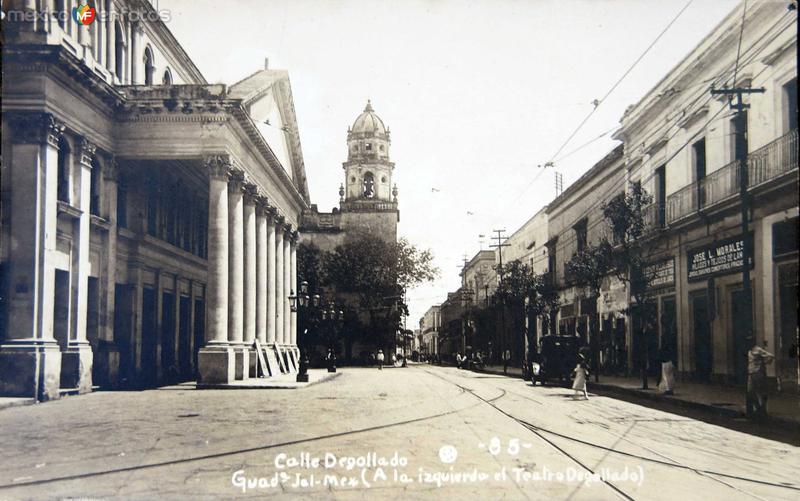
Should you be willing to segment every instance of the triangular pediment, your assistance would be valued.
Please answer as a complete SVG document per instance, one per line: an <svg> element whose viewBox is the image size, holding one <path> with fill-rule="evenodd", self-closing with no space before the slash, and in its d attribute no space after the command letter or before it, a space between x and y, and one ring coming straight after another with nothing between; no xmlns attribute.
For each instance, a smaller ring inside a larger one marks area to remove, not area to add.
<svg viewBox="0 0 800 501"><path fill-rule="evenodd" d="M229 97L242 100L242 106L253 121L259 131L278 159L297 188L308 203L309 197L303 157L288 72L284 70L260 70L231 86L228 93Z"/></svg>

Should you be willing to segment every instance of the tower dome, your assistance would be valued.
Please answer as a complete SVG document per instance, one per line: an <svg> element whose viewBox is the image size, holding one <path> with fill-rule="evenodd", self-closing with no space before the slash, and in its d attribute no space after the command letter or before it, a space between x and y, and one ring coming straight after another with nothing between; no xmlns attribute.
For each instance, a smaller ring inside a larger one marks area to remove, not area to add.
<svg viewBox="0 0 800 501"><path fill-rule="evenodd" d="M374 110L369 99L364 110L356 119L350 129L350 134L356 134L366 136L387 136L388 132L383 122L374 111Z"/></svg>

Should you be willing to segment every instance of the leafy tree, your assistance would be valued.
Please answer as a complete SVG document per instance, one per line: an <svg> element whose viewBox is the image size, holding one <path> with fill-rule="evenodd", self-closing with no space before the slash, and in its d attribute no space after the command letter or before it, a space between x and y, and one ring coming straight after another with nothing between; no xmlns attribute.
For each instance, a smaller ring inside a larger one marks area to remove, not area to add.
<svg viewBox="0 0 800 501"><path fill-rule="evenodd" d="M600 294L603 281L610 272L610 249L601 241L601 245L590 245L575 254L566 264L565 274L568 279L568 283L587 289L589 298L596 301ZM595 381L599 381L599 355L600 347L598 342L599 328L597 315L595 314L590 317L589 327L592 364Z"/></svg>
<svg viewBox="0 0 800 501"><path fill-rule="evenodd" d="M353 313L346 315L346 333L352 337L345 339L349 356L356 333L365 341L374 343L380 347L386 347L393 342L403 316L409 314L404 300L405 292L410 288L436 278L438 271L433 264L433 256L430 251L419 249L404 239L394 242L387 242L381 239L359 234L351 236L331 252L325 252L313 246L305 246L302 253L298 250L298 274L308 282L312 290L319 290L320 286L331 288L342 301L348 304ZM312 280L317 284L316 288L312 288Z"/></svg>
<svg viewBox="0 0 800 501"><path fill-rule="evenodd" d="M639 331L641 352L639 357L643 388L647 390L647 375L648 345L646 338L648 331L647 325L652 322L653 300L649 285L654 277L648 269L646 260L651 250L648 246L652 241L647 238L647 228L643 210L653 202L653 197L642 188L640 183L634 183L628 192L615 198L603 205L602 212L611 234L609 239L606 235L599 243L597 251L602 257L600 266L616 276L629 287L632 301L628 308L632 318Z"/></svg>
<svg viewBox="0 0 800 501"><path fill-rule="evenodd" d="M512 316L512 324L524 333L528 347L536 346L536 339L532 339L532 332L525 327L525 317L547 316L557 310L559 304L558 295L554 289L548 282L545 275L536 274L529 265L516 260L503 266L502 271L503 278L496 291L495 297L508 307Z"/></svg>

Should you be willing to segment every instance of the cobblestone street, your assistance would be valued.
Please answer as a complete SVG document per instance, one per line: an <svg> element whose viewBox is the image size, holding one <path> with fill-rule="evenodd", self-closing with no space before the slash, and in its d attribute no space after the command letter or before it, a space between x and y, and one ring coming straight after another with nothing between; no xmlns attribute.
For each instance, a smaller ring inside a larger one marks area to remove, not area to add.
<svg viewBox="0 0 800 501"><path fill-rule="evenodd" d="M103 392L37 405L0 410L1 455L9 460L0 475L0 499L57 499L73 497L144 499L215 499L236 497L334 499L414 498L443 499L514 499L727 499L796 499L800 487L795 476L800 466L799 448L609 398L593 396L587 401L573 401L569 389L531 386L518 379L423 365L402 369L342 369L339 378L298 390L195 390L184 385L140 392ZM592 470L606 479L581 483L571 477ZM335 454L337 465L326 469Z"/></svg>

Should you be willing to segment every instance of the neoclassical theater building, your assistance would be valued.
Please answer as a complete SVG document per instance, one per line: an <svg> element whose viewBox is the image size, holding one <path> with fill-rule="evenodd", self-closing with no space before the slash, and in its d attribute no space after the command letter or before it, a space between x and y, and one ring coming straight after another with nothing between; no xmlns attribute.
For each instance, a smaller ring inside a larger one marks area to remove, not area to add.
<svg viewBox="0 0 800 501"><path fill-rule="evenodd" d="M294 370L297 358L296 319L288 298L296 288L296 250L300 217L310 204L288 73L265 68L230 86L208 83L149 2L141 0L103 0L96 2L97 18L87 26L69 16L74 0L20 0L3 3L2 92L2 195L0 209L0 394L50 399L99 387L145 387L197 378L201 384L224 384L256 375L253 347L257 339L268 355L269 375Z"/></svg>

